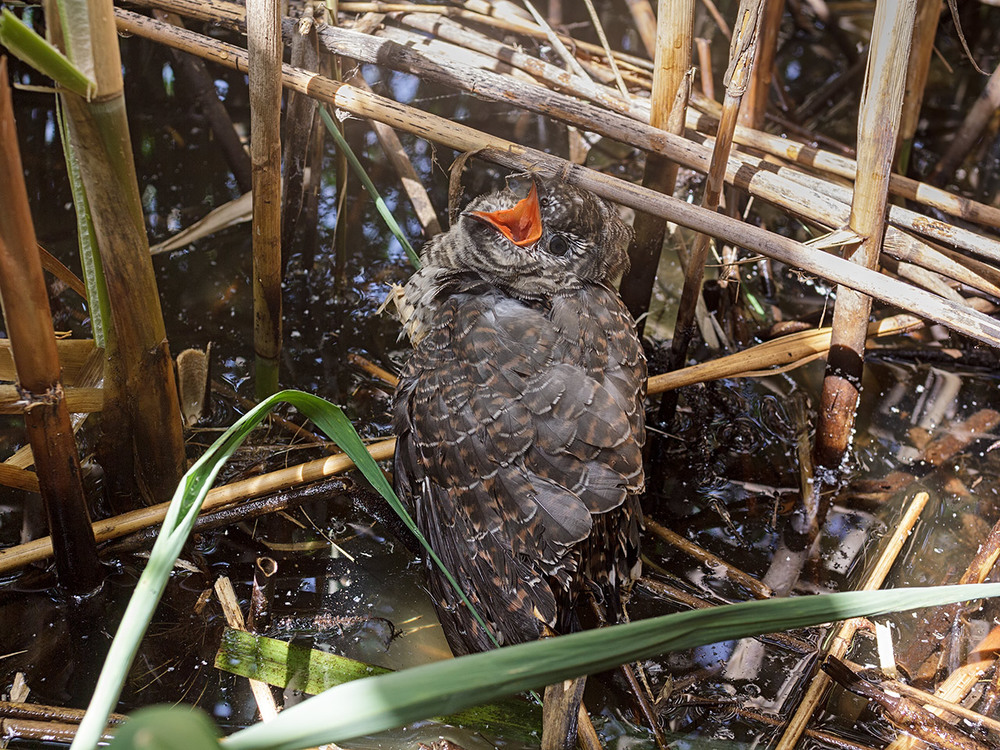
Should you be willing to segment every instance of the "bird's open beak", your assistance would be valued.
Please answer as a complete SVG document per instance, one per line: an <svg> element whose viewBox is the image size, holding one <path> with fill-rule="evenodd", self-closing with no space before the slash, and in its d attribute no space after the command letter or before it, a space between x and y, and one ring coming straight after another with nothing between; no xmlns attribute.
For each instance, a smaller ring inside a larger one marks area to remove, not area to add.
<svg viewBox="0 0 1000 750"><path fill-rule="evenodd" d="M470 211L469 215L490 224L516 245L522 247L530 246L539 240L542 234L542 224L536 186L533 182L528 196L520 201L513 208L490 212Z"/></svg>

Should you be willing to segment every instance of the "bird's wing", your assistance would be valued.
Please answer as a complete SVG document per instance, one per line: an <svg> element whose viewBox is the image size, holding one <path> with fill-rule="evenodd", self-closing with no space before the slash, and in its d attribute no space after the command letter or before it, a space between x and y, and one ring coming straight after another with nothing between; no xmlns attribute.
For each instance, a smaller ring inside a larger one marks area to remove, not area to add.
<svg viewBox="0 0 1000 750"><path fill-rule="evenodd" d="M629 410L622 409L623 389L614 379L602 383L601 368L586 360L590 353L562 340L565 334L542 312L499 294L454 295L444 301L401 377L395 410L396 429L400 439L396 463L396 486L408 497L420 523L435 549L455 552L453 573L478 588L487 610L491 600L518 611L519 618L538 616L550 625L555 623L556 607L550 583L567 589L578 572L581 544L590 538L595 516L620 507L629 493L641 484L641 446L634 421L638 388L634 388ZM503 610L489 617L503 623ZM625 367L613 361L612 372ZM515 641L534 636L516 634Z"/></svg>

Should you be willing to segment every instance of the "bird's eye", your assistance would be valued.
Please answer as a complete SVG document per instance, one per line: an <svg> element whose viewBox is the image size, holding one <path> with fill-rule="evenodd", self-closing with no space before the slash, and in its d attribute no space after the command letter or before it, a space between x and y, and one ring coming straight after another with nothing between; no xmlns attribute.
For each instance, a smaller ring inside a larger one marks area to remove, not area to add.
<svg viewBox="0 0 1000 750"><path fill-rule="evenodd" d="M563 256L569 251L570 247L568 242L564 236L556 234L552 237L548 245L548 253L557 256Z"/></svg>

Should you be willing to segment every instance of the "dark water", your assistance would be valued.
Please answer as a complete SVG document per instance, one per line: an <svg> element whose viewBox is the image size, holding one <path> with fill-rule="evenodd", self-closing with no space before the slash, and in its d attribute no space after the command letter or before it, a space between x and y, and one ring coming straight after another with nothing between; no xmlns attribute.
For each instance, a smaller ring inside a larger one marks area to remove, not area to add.
<svg viewBox="0 0 1000 750"><path fill-rule="evenodd" d="M266 555L279 563L272 600L275 618L308 618L327 611L343 618L340 628L297 635L295 639L394 669L442 656L445 647L423 590L422 564L352 498L339 496L293 512L294 522L275 517L198 535L181 556L192 566L175 572L127 684L120 711L167 700L200 705L227 731L254 722L256 710L244 681L212 667L223 622L214 600L199 610L199 597L226 573L245 604L256 559ZM855 587L905 503L921 488L932 498L887 586L955 581L997 516L998 465L989 434L936 471L917 465L912 481L877 499L859 490L866 479L883 477L917 459L920 429L938 435L984 408L1000 404L995 372L966 360L926 363L921 353L933 342L900 342L916 354L874 351L868 368L850 470L827 494L829 512L795 589L799 594ZM789 375L712 384L684 392L678 421L667 436L651 430L647 515L757 578L765 577L784 539L800 491L794 401L800 397L810 419L823 368L816 362ZM341 220L348 222L343 284L331 249L337 217L333 155L328 150L319 207L318 248L292 254L285 283L282 385L315 393L342 405L365 438L388 435L389 390L346 362L353 352L395 371L407 355L394 320L377 312L390 282L401 282L413 271L353 177ZM822 631L794 632L797 644L767 642L761 650L730 642L669 655L643 665L665 727L683 739L676 746L767 746L778 730L737 717L741 707L785 717L794 708L813 666ZM142 552L122 550L111 556L109 585L92 601L62 600L40 568L8 577L0 589L0 690L7 691L17 671L25 672L34 702L85 707L115 627L144 562ZM178 85L164 50L128 39L123 48L132 135L151 243L161 240L239 194L199 112ZM154 259L172 351L212 343L213 374L245 397L253 396L249 225L241 225ZM77 271L73 215L50 96L17 92L18 128L40 243ZM568 143L565 128L509 106L470 100L399 74L366 67L363 73L378 92L562 155ZM791 99L798 100L850 66L821 28L803 28L786 19L779 69ZM647 576L718 604L750 598L742 586L646 534ZM825 286L776 266L770 284L755 266L743 276L747 290L788 317L818 312L830 303ZM613 678L592 681L587 700L610 746L652 746L647 732L636 727L633 708ZM419 244L421 230L365 122L348 119L346 135L407 234ZM915 168L924 170L969 103L937 67L926 107L938 116L922 130ZM456 154L405 135L401 136L443 220L447 203L447 168ZM0 489L0 544L11 545L41 532L37 498ZM817 107L838 114L802 122L842 141L852 142L858 82ZM265 470L318 455L300 449L286 454L279 429L254 435L259 451L241 458L248 470ZM997 189L996 147L987 147L977 167L960 175L962 186L983 200ZM239 415L240 406L216 394L212 418L189 436L193 454ZM220 95L238 123L246 124L246 91L242 76L214 69ZM85 306L69 291L53 304L57 328L89 336ZM640 585L629 607L635 619L684 608ZM464 179L467 196L488 190L502 178L493 166L473 160ZM429 726L348 744L400 746L437 737L441 730ZM0 417L0 458L14 451L22 438L14 418ZM890 618L900 643L918 632L924 613ZM963 66L948 19L938 44L954 65ZM983 7L966 32L999 26L998 9ZM975 643L993 611L973 615L960 637ZM608 28L627 50L639 46L624 17ZM455 734L464 747L487 747L504 739ZM665 272L659 300L669 310L678 290ZM638 156L627 153L612 169L638 174ZM664 344L653 326L649 357L655 366ZM853 720L830 714L826 729L847 730ZM864 638L852 657L861 662L873 654ZM14 63L15 79L34 83L34 76ZM736 651L749 666L741 674L731 666ZM797 224L771 216L788 233L799 233ZM337 541L320 549L300 547L326 539ZM997 54L973 35L972 48ZM716 37L715 51L723 60L727 45ZM771 321L750 318L753 331ZM968 341L944 341L969 352Z"/></svg>

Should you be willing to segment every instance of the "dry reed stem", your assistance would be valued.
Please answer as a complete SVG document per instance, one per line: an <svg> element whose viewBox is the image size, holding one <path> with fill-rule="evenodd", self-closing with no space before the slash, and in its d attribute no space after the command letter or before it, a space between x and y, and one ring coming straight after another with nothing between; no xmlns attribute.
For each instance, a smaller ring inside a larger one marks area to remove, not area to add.
<svg viewBox="0 0 1000 750"><path fill-rule="evenodd" d="M647 394L652 395L706 381L724 378L769 376L793 369L826 355L829 349L832 332L830 326L788 334L749 348L743 351L677 370L650 377L647 382ZM869 335L873 337L896 335L924 326L923 320L911 315L899 315L872 323L869 327Z"/></svg>
<svg viewBox="0 0 1000 750"><path fill-rule="evenodd" d="M871 570L858 590L863 591L872 591L880 588L914 525L919 518L929 498L927 492L920 492L914 496ZM822 700L831 682L830 676L821 671L815 674L779 741L776 750L794 750L798 745L802 735L814 712ZM861 622L857 617L843 622L825 650L819 654L818 664L828 654L842 659L849 649L850 643Z"/></svg>
<svg viewBox="0 0 1000 750"><path fill-rule="evenodd" d="M201 514L219 510L251 498L326 478L355 468L353 463L345 454L338 454L212 489L205 499ZM98 521L91 526L98 543L118 538L163 522L169 503L163 503ZM43 537L24 544L0 550L0 573L11 571L48 558L52 555L51 537ZM394 454L396 439L389 439L367 446L375 461L390 459Z"/></svg>
<svg viewBox="0 0 1000 750"><path fill-rule="evenodd" d="M247 4L248 70L250 101L251 159L253 183L253 274L255 377L256 396L261 399L274 393L278 387L278 371L282 343L281 246L281 151L280 134L282 42L278 0L250 0Z"/></svg>
<svg viewBox="0 0 1000 750"><path fill-rule="evenodd" d="M878 269L885 228L888 188L900 119L916 0L905 0L899 3L877 3L858 123L858 172L852 200L849 228L858 238L858 244L850 249L847 256L851 261L870 269ZM852 290L838 289L833 318L833 332L821 397L813 458L817 465L832 468L838 466L848 449L860 395L865 343L871 306L871 298Z"/></svg>
<svg viewBox="0 0 1000 750"><path fill-rule="evenodd" d="M798 242L637 186L569 163L536 150L529 149L375 95L285 66L285 85L308 94L358 116L380 120L401 129L460 150L478 152L480 157L513 169L531 169L563 179L606 198L716 236L827 279L854 288L903 309L911 310L992 345L1000 345L1000 323L975 311L829 255L814 252ZM118 10L120 28L131 33L185 49L228 66L246 70L246 53L239 48L178 29L170 29L129 11Z"/></svg>
<svg viewBox="0 0 1000 750"><path fill-rule="evenodd" d="M4 463L0 463L0 485L23 491L38 493L41 490L36 472L31 471Z"/></svg>
<svg viewBox="0 0 1000 750"><path fill-rule="evenodd" d="M649 120L651 127L681 135L683 131L691 80L686 76L691 66L691 45L694 17L694 0L659 0L655 58ZM637 333L642 334L662 250L666 229L666 221L646 213L638 213L634 222L635 240L630 250L630 267L621 280L618 291L637 324ZM641 185L667 195L673 195L679 166L675 161L655 154L647 154Z"/></svg>
<svg viewBox="0 0 1000 750"><path fill-rule="evenodd" d="M711 44L710 40L700 37L695 39L696 48L698 59L698 65L700 85L703 96L711 100L715 100L714 77L711 54Z"/></svg>
<svg viewBox="0 0 1000 750"><path fill-rule="evenodd" d="M104 393L102 388L90 387L67 387L63 389L65 402L67 409L70 413L90 413L102 411L104 403ZM28 404L15 386L0 385L0 414L23 414Z"/></svg>
<svg viewBox="0 0 1000 750"><path fill-rule="evenodd" d="M750 80L762 15L762 0L741 0L737 20L737 27L732 41L730 61L724 80L726 86L720 122L712 154L702 205L704 209L715 212L719 206L742 99ZM711 237L703 232L697 237L685 271L670 352L670 369L678 369L683 366L690 341L695 331L696 304L700 297ZM665 402L660 415L670 422L677 401L671 399Z"/></svg>
<svg viewBox="0 0 1000 750"><path fill-rule="evenodd" d="M77 384L79 373L95 349L95 342L91 339L57 339L56 344L58 359L58 364L62 371L63 382L67 385ZM0 380L12 381L16 379L16 373L10 351L10 340L0 338Z"/></svg>

